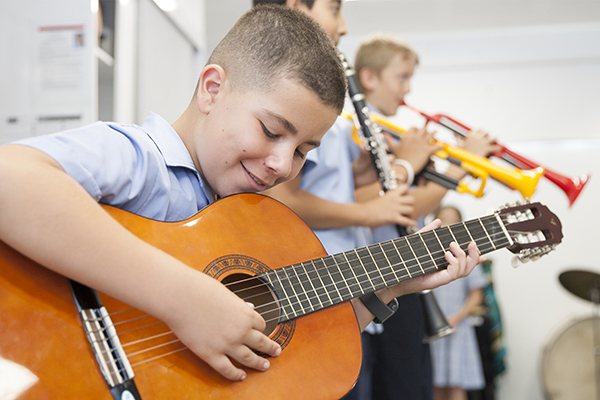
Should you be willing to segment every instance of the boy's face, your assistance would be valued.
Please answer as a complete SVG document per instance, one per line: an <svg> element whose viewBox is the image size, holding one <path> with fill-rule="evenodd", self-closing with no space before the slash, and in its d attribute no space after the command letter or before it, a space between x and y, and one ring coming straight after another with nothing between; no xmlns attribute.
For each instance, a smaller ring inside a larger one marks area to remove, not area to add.
<svg viewBox="0 0 600 400"><path fill-rule="evenodd" d="M221 197L242 192L260 192L295 177L301 169L308 151L318 146L324 134L334 124L337 114L333 107L324 105L314 92L295 82L282 78L279 82L275 82L272 90L239 92L232 91L228 84L223 85L210 109L205 114L204 130L194 138L196 156L194 161L213 191Z"/></svg>
<svg viewBox="0 0 600 400"><path fill-rule="evenodd" d="M341 13L341 0L315 0L313 7L309 9L303 2L296 1L295 7L313 18L328 34L337 46L341 37L347 33L346 25Z"/></svg>
<svg viewBox="0 0 600 400"><path fill-rule="evenodd" d="M382 114L386 116L392 116L396 114L398 108L402 103L406 94L410 93L410 80L413 76L416 65L415 61L411 59L403 58L400 54L396 54L378 76L374 74L373 75L366 94L367 101L377 107Z"/></svg>

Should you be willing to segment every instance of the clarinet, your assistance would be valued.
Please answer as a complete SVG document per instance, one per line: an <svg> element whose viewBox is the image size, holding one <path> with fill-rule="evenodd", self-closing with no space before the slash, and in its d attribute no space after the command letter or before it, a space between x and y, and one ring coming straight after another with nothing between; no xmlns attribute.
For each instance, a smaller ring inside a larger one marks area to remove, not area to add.
<svg viewBox="0 0 600 400"><path fill-rule="evenodd" d="M378 175L383 191L387 192L398 187L398 182L383 145L384 139L382 129L369 118L369 111L355 71L348 62L344 54L340 53L340 58L344 67L348 83L348 91L362 130L363 136L366 140L365 146L370 155ZM422 341L427 343L455 332L456 328L450 326L440 309L432 291L426 290L419 293L425 316L426 337ZM395 225L399 236L407 236L406 228L400 225Z"/></svg>
<svg viewBox="0 0 600 400"><path fill-rule="evenodd" d="M396 178L395 173L390 163L383 143L384 139L382 129L370 119L368 107L366 105L365 98L354 70L347 61L344 55L340 53L340 57L346 72L349 95L354 107L362 130L363 136L366 140L365 145L366 149L370 154L384 192L398 188L398 182ZM402 236L407 235L404 227L398 226L399 234Z"/></svg>

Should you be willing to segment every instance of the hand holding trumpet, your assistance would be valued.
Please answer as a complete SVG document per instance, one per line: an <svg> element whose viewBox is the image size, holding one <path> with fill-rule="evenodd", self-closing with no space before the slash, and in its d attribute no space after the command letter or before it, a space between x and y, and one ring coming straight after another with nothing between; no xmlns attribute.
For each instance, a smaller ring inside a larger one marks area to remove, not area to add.
<svg viewBox="0 0 600 400"><path fill-rule="evenodd" d="M487 132L479 129L471 130L465 138L458 138L458 145L465 150L481 157L487 157L501 149L496 143L495 138L490 137Z"/></svg>

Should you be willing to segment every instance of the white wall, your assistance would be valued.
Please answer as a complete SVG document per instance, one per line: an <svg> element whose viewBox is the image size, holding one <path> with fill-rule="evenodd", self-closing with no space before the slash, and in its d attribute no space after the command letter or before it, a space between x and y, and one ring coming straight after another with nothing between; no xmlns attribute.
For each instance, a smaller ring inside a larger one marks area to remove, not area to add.
<svg viewBox="0 0 600 400"><path fill-rule="evenodd" d="M155 112L162 116L167 122L172 123L177 119L189 104L198 78L200 69L196 60L202 50L195 47L195 43L189 40L186 34L171 21L177 21L167 17L169 14L161 11L152 0L139 0L139 35L137 51L138 74L137 79L137 123L141 123L149 112Z"/></svg>

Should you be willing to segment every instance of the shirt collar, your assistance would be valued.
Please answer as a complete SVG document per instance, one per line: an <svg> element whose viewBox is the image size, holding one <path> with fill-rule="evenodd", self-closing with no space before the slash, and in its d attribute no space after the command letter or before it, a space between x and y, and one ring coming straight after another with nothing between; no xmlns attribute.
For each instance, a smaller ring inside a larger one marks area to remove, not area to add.
<svg viewBox="0 0 600 400"><path fill-rule="evenodd" d="M177 133L169 123L157 114L151 112L143 122L142 126L156 145L163 156L166 164L171 167L182 167L191 169L197 172L188 150Z"/></svg>

